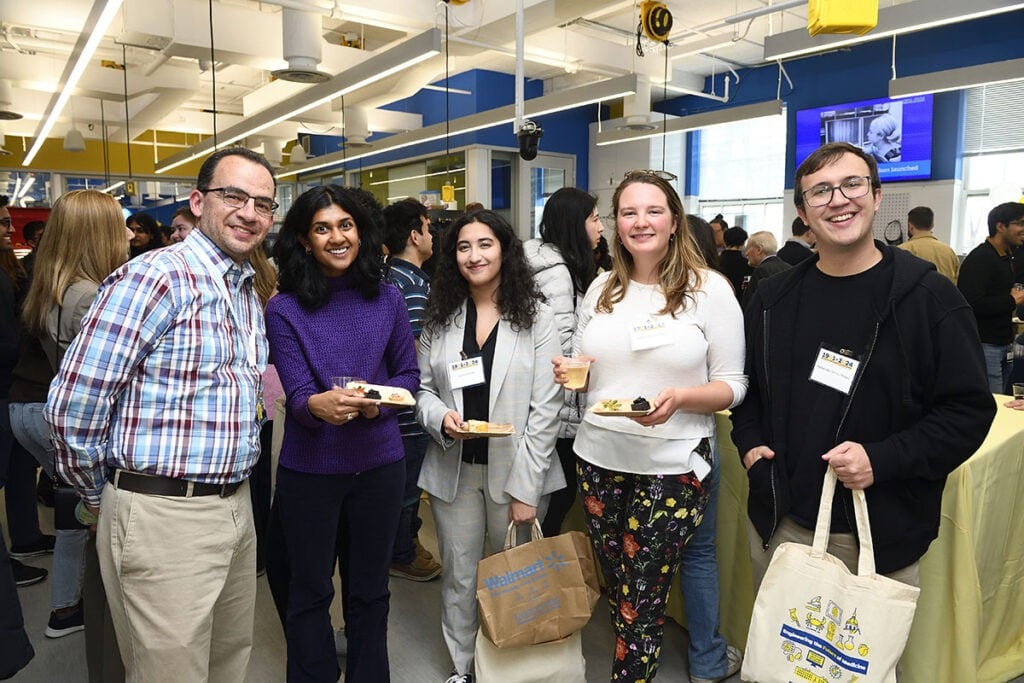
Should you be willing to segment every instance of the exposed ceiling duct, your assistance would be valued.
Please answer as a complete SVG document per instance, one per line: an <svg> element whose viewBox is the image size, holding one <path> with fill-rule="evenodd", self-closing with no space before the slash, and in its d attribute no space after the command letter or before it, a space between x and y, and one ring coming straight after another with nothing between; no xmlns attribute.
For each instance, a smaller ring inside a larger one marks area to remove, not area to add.
<svg viewBox="0 0 1024 683"><path fill-rule="evenodd" d="M9 82L5 80L0 80L0 120L17 120L24 117L21 113L14 111L12 90Z"/></svg>
<svg viewBox="0 0 1024 683"><path fill-rule="evenodd" d="M652 121L651 100L651 82L645 77L638 77L636 93L623 99L623 118L622 123L618 125L617 129L637 132L654 130L658 126Z"/></svg>
<svg viewBox="0 0 1024 683"><path fill-rule="evenodd" d="M369 126L368 119L368 112L365 107L357 106L345 107L343 111L343 119L345 143L348 146L364 146L368 145L367 139L372 133Z"/></svg>
<svg viewBox="0 0 1024 683"><path fill-rule="evenodd" d="M288 63L288 68L272 71L276 78L288 81L309 84L326 82L331 75L316 69L322 59L322 39L321 34L322 20L319 15L309 12L304 12L286 7L282 9L283 56Z"/></svg>

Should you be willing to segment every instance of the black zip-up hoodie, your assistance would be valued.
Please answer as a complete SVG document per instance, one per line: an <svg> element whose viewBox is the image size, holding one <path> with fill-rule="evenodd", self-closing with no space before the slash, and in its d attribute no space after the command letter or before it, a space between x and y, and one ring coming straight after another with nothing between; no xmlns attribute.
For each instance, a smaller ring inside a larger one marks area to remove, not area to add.
<svg viewBox="0 0 1024 683"><path fill-rule="evenodd" d="M835 445L848 440L862 444L871 462L875 482L866 492L878 573L891 573L920 559L938 532L942 493L948 473L970 457L983 441L995 415L996 405L987 385L984 361L973 312L958 290L928 262L876 241L876 247L893 261L893 280L884 310L876 320L865 320L871 339L850 392L843 403ZM789 337L797 316L799 286L806 273L818 263L817 255L762 283L745 312L748 388L744 402L732 411L732 436L741 457L751 448L764 444L775 450L775 458L758 460L749 470L748 515L766 546L795 495L820 500L820 484L815 491L793 491L786 471L788 410L797 408L786 404L794 374L790 366ZM850 491L839 489L846 515L855 530Z"/></svg>

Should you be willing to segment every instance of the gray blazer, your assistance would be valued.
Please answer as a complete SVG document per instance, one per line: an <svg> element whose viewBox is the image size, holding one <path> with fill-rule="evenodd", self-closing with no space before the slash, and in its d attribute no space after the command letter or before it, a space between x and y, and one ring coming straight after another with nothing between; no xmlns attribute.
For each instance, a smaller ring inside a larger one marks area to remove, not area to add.
<svg viewBox="0 0 1024 683"><path fill-rule="evenodd" d="M542 304L532 329L515 331L507 320L499 320L491 377L489 415L491 421L514 424L515 435L490 439L488 455L488 491L492 499L500 503L510 503L512 498L536 507L542 495L566 486L562 469L552 457L559 426L559 412L562 402L562 388L553 381L551 358L562 354L551 311ZM464 305L445 330L424 331L419 340L418 353L421 381L416 400L416 417L431 438L418 483L427 492L447 502L455 500L461 463L461 443L442 432L443 417L450 409L464 415L463 390L451 390L447 364L460 358L464 335L466 315Z"/></svg>

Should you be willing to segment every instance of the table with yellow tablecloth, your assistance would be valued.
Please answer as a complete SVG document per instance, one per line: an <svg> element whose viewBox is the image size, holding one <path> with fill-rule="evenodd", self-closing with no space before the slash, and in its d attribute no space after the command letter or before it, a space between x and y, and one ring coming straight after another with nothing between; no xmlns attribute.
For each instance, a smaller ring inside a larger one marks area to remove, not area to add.
<svg viewBox="0 0 1024 683"><path fill-rule="evenodd" d="M995 396L999 407L989 435L976 453L949 476L943 495L939 535L922 559L920 567L921 594L910 639L903 658L904 683L1002 683L1024 672L1024 412L1003 407L1009 397ZM747 485L745 472L729 436L731 427L727 414L717 415L717 427L722 464L717 533L721 602L721 631L729 642L742 647L745 642L754 598L747 535ZM670 616L686 624L681 597L676 586L668 607Z"/></svg>

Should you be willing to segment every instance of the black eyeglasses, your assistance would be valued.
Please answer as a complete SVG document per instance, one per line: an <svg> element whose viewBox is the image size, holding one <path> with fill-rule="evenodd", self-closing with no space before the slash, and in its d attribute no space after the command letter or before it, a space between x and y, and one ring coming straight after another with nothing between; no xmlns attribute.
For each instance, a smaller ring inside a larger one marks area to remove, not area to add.
<svg viewBox="0 0 1024 683"><path fill-rule="evenodd" d="M12 225L12 220L9 216L4 218L0 218L0 226L6 228L10 228Z"/></svg>
<svg viewBox="0 0 1024 683"><path fill-rule="evenodd" d="M1021 226L1024 226L1024 218L1016 220L1009 221L1009 225ZM9 218L8 221L7 225L9 225ZM1 221L0 221L1 224L3 222Z"/></svg>
<svg viewBox="0 0 1024 683"><path fill-rule="evenodd" d="M653 176L669 182L677 181L678 176L670 172L664 170L644 169L635 169L626 172L624 175L624 179L633 179Z"/></svg>
<svg viewBox="0 0 1024 683"><path fill-rule="evenodd" d="M818 207L827 205L833 200L835 190L839 190L844 197L851 200L867 195L871 189L871 176L856 176L848 178L838 185L832 186L825 184L819 184L802 193L805 203L811 207Z"/></svg>
<svg viewBox="0 0 1024 683"><path fill-rule="evenodd" d="M232 187L221 187L217 188L199 189L200 192L204 194L212 192L219 195L224 204L232 208L239 209L244 208L250 199L253 201L256 212L264 216L272 216L276 210L280 205L270 197L254 197L240 189Z"/></svg>

